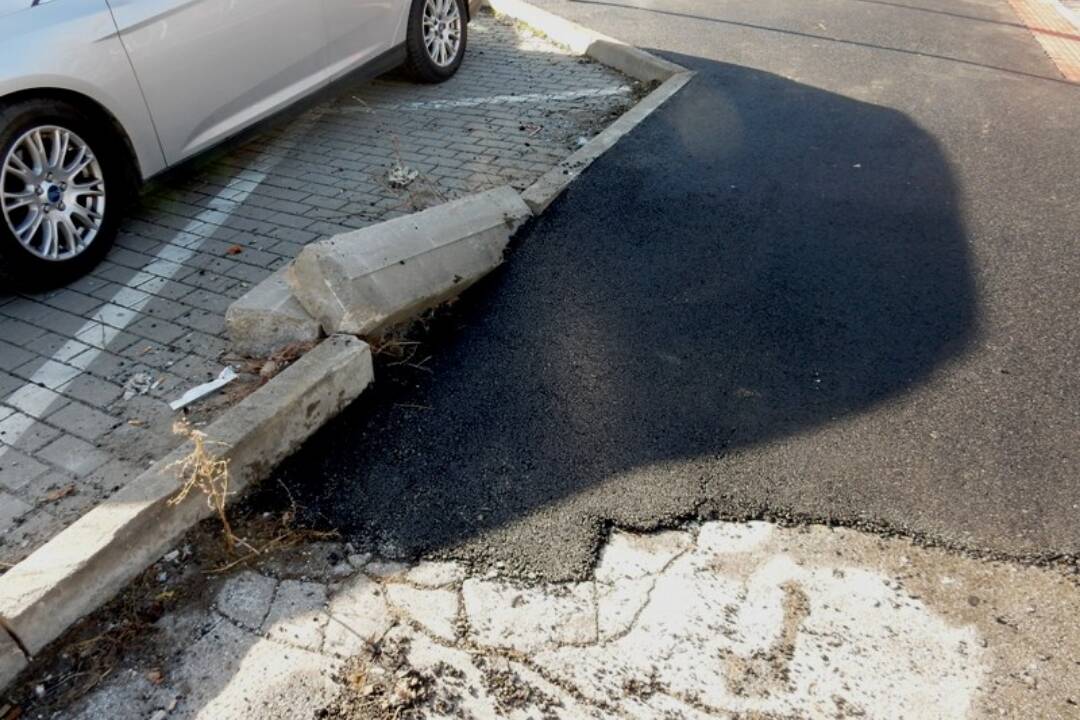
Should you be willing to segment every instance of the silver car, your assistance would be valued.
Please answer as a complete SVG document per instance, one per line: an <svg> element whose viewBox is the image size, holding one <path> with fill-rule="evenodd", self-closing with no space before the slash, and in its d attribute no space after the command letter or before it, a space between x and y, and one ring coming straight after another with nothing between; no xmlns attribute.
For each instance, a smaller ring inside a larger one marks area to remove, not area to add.
<svg viewBox="0 0 1080 720"><path fill-rule="evenodd" d="M376 74L402 64L421 82L439 82L452 76L461 64L467 43L467 22L481 0L0 0L0 273L21 286L42 287L59 285L86 271L104 256L115 234L125 203L142 182L341 79Z"/></svg>

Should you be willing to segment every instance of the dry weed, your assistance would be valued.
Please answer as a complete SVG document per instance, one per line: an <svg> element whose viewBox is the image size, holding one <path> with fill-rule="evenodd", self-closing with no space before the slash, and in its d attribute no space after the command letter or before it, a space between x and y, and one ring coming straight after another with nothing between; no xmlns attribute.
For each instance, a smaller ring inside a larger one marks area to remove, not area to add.
<svg viewBox="0 0 1080 720"><path fill-rule="evenodd" d="M229 460L207 451L207 434L194 428L185 419L174 423L173 432L191 441L193 448L188 455L168 466L165 470L174 472L181 485L180 491L167 503L174 507L185 501L194 490L204 495L211 510L215 511L222 524L226 546L231 551L240 540L234 533L227 517L226 506L229 493ZM211 443L224 447L222 443Z"/></svg>

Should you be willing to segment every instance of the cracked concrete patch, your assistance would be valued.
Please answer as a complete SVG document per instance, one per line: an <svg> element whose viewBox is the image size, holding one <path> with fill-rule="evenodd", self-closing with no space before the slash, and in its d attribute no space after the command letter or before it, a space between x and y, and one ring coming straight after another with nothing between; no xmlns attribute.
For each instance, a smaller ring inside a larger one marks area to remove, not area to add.
<svg viewBox="0 0 1080 720"><path fill-rule="evenodd" d="M247 628L256 629L261 627L270 609L278 582L274 579L251 571L246 571L230 579L219 592L216 605L219 612L227 618Z"/></svg>
<svg viewBox="0 0 1080 720"><path fill-rule="evenodd" d="M458 621L459 601L457 592L444 589L422 589L403 584L392 584L387 589L387 595L391 604L397 608L407 617L417 622L440 640L452 642L458 637Z"/></svg>
<svg viewBox="0 0 1080 720"><path fill-rule="evenodd" d="M395 622L387 604L383 585L365 575L358 575L345 583L335 592L330 602L325 637L324 651L341 656L350 656L360 653L383 637Z"/></svg>
<svg viewBox="0 0 1080 720"><path fill-rule="evenodd" d="M272 604L263 624L263 630L269 638L311 650L319 650L323 640L323 630L328 619L323 611L327 604L327 588L320 583L286 580L279 585Z"/></svg>
<svg viewBox="0 0 1080 720"><path fill-rule="evenodd" d="M166 708L165 718L321 717L331 719L400 718L904 718L1075 717L1080 699L1080 589L1058 571L983 561L847 530L778 527L765 523L714 522L645 535L616 531L601 552L593 581L527 585L490 574L478 577L453 562L407 564L364 557L351 560L352 568L328 561L305 580L285 579L270 565L228 577L206 622L182 624L201 633L177 653L161 687L150 687L134 669L117 673L72 710L71 717L145 718ZM346 555L329 545L313 554L333 560Z"/></svg>
<svg viewBox="0 0 1080 720"><path fill-rule="evenodd" d="M548 586L522 587L511 582L496 580L470 579L463 582L462 595L466 617L470 625L470 639L484 646L510 649L527 654L549 647L567 644L581 645L595 641L597 633L594 583L571 583Z"/></svg>

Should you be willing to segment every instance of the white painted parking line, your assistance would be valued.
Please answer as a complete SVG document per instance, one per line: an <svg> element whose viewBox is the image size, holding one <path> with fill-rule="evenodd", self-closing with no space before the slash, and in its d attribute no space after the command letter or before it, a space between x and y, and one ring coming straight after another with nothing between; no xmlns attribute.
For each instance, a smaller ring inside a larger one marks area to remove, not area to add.
<svg viewBox="0 0 1080 720"><path fill-rule="evenodd" d="M483 106L488 105L503 105L545 103L617 96L629 94L632 90L627 84L603 88L575 90L551 93L512 94L465 98L454 100L438 100L411 102L396 106L402 109L412 109L435 110Z"/></svg>
<svg viewBox="0 0 1080 720"><path fill-rule="evenodd" d="M88 343L92 346L80 356L82 367L89 367L109 349L111 343L125 331L126 327L141 318L140 312L158 297L149 294L140 300L127 305L129 311L105 322L103 311L99 310L79 328L74 333L76 339L69 340L44 361L39 369L34 372L25 384L10 394L4 401L10 404L21 393L40 392L40 386L45 384L50 367L58 363L59 359L70 356ZM166 243L149 255L155 259L172 261L170 267L161 271L158 276L168 280L183 267L182 263L196 256L199 247L179 248ZM123 285L111 299L105 302L104 307L109 307L118 294L130 289L146 280L140 273L133 273L133 279ZM33 417L44 419L53 410L60 407L65 401L59 398L43 408ZM19 444L24 432L33 426L29 425L3 438L5 442L11 445ZM197 213L178 233L200 225L204 219ZM229 195L235 202L242 202L251 192ZM62 393L74 380L69 380L59 388ZM268 173L259 173L264 180Z"/></svg>

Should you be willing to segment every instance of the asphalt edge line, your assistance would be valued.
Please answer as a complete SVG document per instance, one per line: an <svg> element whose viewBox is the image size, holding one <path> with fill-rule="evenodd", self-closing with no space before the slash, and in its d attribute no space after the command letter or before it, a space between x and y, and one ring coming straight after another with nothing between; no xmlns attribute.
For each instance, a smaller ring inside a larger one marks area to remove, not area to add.
<svg viewBox="0 0 1080 720"><path fill-rule="evenodd" d="M192 446L189 440L0 577L0 617L4 617L4 631L18 644L24 661L50 644L81 619L99 608L177 542L189 529L212 513L203 493L193 492L179 505L168 504L180 488L170 465L191 453ZM230 461L230 494L240 493L249 485L266 477L279 462L292 453L310 436L353 401L374 381L370 346L355 337L338 335L328 338L205 428L207 445L222 448L218 457ZM5 689L26 666L0 654L0 690Z"/></svg>

